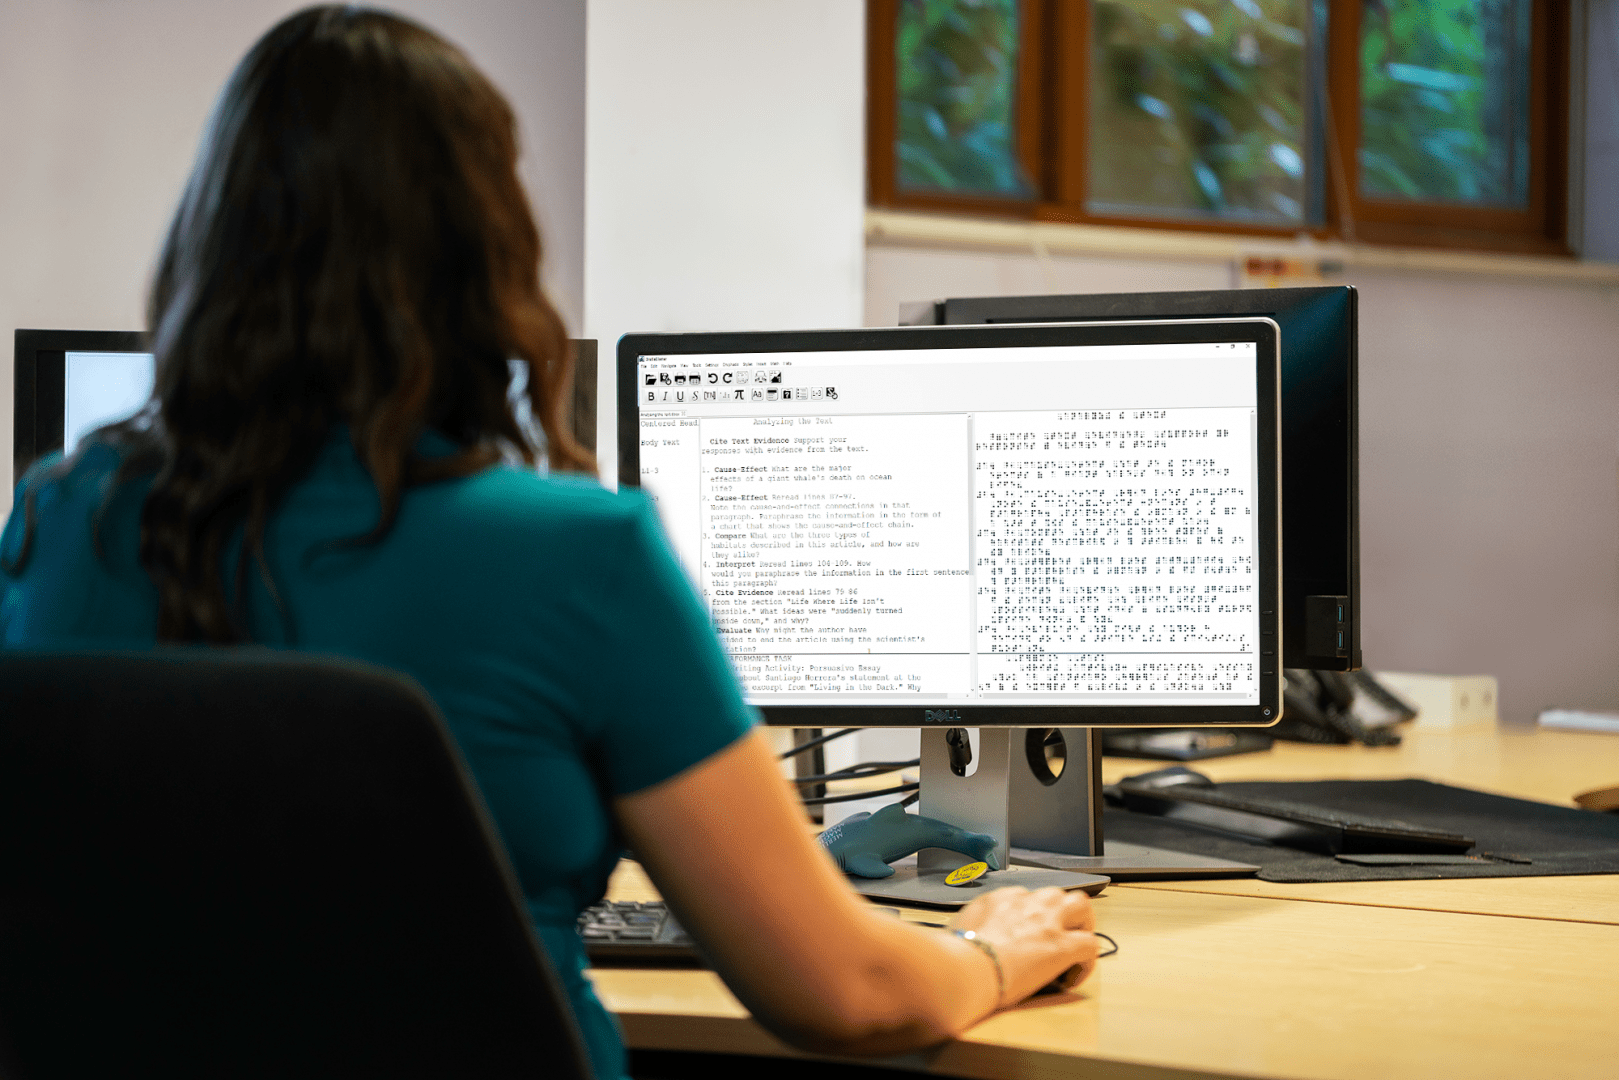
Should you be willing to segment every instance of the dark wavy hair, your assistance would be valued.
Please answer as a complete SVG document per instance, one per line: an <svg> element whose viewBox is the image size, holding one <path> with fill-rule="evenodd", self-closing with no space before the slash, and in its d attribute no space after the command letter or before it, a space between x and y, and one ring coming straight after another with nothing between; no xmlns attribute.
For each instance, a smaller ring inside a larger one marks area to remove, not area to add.
<svg viewBox="0 0 1619 1080"><path fill-rule="evenodd" d="M459 50L422 26L388 13L346 5L301 10L271 29L245 56L223 89L156 267L147 312L157 375L151 402L134 419L102 429L92 440L118 445L123 455L118 481L153 476L141 513L139 558L158 589L158 640L227 643L246 639L245 593L250 558L276 597L262 550L266 521L285 493L308 471L337 424L344 424L380 495L381 515L372 531L344 543L373 544L388 535L408 486L471 474L513 454L533 466L542 454L552 469L590 469L590 456L569 434L562 407L573 364L565 330L539 287L540 239L516 170L518 151L513 112L502 96ZM523 393L541 433L520 421L514 407L512 360L527 364ZM447 436L459 449L449 457L422 458L414 448L429 429ZM227 589L225 552L241 536L233 589ZM24 520L32 540L32 492ZM10 572L27 561L26 542Z"/></svg>

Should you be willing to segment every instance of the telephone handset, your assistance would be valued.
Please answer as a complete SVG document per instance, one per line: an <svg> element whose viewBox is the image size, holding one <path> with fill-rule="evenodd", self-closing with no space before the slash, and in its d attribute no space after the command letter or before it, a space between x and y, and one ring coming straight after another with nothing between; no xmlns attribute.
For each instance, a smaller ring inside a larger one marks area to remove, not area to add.
<svg viewBox="0 0 1619 1080"><path fill-rule="evenodd" d="M1402 739L1393 725L1416 717L1416 710L1385 687L1366 671L1342 672L1306 669L1285 669L1283 718L1268 731L1277 738L1317 744L1344 744L1358 742L1370 746L1396 746Z"/></svg>

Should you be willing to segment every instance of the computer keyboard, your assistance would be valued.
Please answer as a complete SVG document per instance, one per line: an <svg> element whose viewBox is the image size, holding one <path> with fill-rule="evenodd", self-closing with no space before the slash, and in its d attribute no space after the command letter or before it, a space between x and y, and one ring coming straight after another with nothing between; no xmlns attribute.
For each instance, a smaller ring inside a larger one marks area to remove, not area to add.
<svg viewBox="0 0 1619 1080"><path fill-rule="evenodd" d="M662 901L604 901L580 913L577 925L589 959L594 962L633 961L678 961L702 963L702 959L690 937L674 918Z"/></svg>
<svg viewBox="0 0 1619 1080"><path fill-rule="evenodd" d="M589 960L600 963L660 961L707 965L690 937L674 918L663 901L604 901L583 911L576 923ZM876 905L876 909L896 918L902 915L898 908ZM913 917L912 923L940 928L947 924Z"/></svg>
<svg viewBox="0 0 1619 1080"><path fill-rule="evenodd" d="M1183 783L1164 788L1125 781L1116 787L1125 808L1183 822L1261 839L1277 845L1335 854L1464 853L1475 845L1469 837L1402 821L1347 814L1291 801L1226 793L1216 788Z"/></svg>

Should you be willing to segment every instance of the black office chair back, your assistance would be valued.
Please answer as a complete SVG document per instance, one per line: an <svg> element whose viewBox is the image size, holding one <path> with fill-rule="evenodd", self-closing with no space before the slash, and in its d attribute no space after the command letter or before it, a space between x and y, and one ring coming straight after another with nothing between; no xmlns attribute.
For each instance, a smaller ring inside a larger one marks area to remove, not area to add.
<svg viewBox="0 0 1619 1080"><path fill-rule="evenodd" d="M584 1077L589 1072L569 1007L525 917L513 876L460 757L427 697L405 679L362 665L266 652L175 649L140 655L0 654L0 1075L10 1080L114 1076L215 1077L325 1076Z"/></svg>

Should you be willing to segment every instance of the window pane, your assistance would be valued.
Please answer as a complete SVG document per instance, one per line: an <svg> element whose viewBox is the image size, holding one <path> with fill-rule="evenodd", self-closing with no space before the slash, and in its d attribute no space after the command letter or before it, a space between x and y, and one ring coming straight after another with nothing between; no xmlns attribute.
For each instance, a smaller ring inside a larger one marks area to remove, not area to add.
<svg viewBox="0 0 1619 1080"><path fill-rule="evenodd" d="M903 0L898 18L896 45L899 112L896 146L898 183L901 188L970 193L1026 195L1031 191L1016 156L1015 99L1019 14L1016 0Z"/></svg>
<svg viewBox="0 0 1619 1080"><path fill-rule="evenodd" d="M1312 138L1306 104L1307 0L1094 0L1090 86L1088 210L1095 214L1195 218L1294 226L1308 224L1307 162Z"/></svg>
<svg viewBox="0 0 1619 1080"><path fill-rule="evenodd" d="M1362 11L1360 189L1365 196L1521 208L1527 205L1529 170L1529 57L1531 0L1366 0Z"/></svg>

